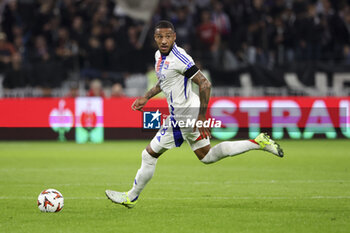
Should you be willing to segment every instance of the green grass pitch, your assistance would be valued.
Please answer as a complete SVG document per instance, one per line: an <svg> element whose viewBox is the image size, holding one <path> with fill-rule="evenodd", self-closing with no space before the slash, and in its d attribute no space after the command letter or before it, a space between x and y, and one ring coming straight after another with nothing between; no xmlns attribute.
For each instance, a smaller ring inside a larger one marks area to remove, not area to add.
<svg viewBox="0 0 350 233"><path fill-rule="evenodd" d="M176 232L305 232L350 232L350 140L284 140L279 142L284 149L286 156L282 159L261 151L253 151L209 165L200 163L187 145L168 151L159 158L155 175L142 194L135 208L130 209L114 204L105 197L104 189L112 189L126 191L131 187L136 172L140 165L141 153L149 141L112 141L97 145L91 144L79 145L72 142L0 142L0 232L23 232L27 233L54 232ZM37 195L46 188L54 188L59 190L65 198L64 209L58 213L41 213L36 206Z"/></svg>

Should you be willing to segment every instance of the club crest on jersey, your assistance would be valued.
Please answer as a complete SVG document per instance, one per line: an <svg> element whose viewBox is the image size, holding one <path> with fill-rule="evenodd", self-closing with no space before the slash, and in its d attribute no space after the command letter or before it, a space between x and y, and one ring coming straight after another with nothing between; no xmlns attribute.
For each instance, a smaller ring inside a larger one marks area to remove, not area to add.
<svg viewBox="0 0 350 233"><path fill-rule="evenodd" d="M163 68L164 69L168 69L169 67L170 62L169 61L165 61Z"/></svg>

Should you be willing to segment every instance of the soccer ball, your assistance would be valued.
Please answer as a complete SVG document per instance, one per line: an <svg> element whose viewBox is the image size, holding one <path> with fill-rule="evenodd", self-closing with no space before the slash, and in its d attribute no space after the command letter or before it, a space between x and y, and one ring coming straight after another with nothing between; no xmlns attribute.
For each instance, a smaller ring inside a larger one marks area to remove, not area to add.
<svg viewBox="0 0 350 233"><path fill-rule="evenodd" d="M37 202L39 210L43 212L58 212L63 208L64 204L64 200L63 196L58 190L52 189L46 189L39 194Z"/></svg>

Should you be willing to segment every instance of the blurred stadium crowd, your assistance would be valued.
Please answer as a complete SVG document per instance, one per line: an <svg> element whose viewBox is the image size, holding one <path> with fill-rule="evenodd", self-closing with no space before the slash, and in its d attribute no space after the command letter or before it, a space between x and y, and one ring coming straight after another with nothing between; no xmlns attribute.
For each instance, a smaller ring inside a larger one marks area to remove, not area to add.
<svg viewBox="0 0 350 233"><path fill-rule="evenodd" d="M117 2L110 0L0 0L0 20L1 24L0 41L0 72L3 76L3 86L8 89L28 86L42 88L48 97L52 88L60 87L64 81L73 77L77 80L84 80L88 84L90 80L95 80L94 85L117 86L116 96L122 95L122 88L130 75L136 73L145 73L153 68L155 47L152 27L158 20L167 19L173 22L177 31L177 44L187 50L194 58L197 64L209 70L234 70L247 65L255 64L270 68L295 62L320 61L336 64L350 64L350 0L160 0L151 20L151 26L144 41L138 39L145 28L146 23L116 13ZM103 95L103 91L96 94L92 89L87 95ZM73 85L71 96L76 95ZM220 79L213 75L211 79Z"/></svg>

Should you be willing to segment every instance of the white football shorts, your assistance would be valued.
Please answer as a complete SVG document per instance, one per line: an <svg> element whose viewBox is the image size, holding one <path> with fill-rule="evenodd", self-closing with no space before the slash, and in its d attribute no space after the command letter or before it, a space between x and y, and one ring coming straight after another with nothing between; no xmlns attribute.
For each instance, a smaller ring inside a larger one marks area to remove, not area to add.
<svg viewBox="0 0 350 233"><path fill-rule="evenodd" d="M174 147L180 147L184 141L187 141L193 151L206 146L210 144L210 138L201 139L199 131L197 128L194 132L192 127L182 128L178 126L173 127L173 124L166 124L166 126L162 125L161 127L155 136L151 141L151 147L154 152L159 153L160 151L164 151L164 149L170 149ZM171 122L171 116L167 116L166 122Z"/></svg>

